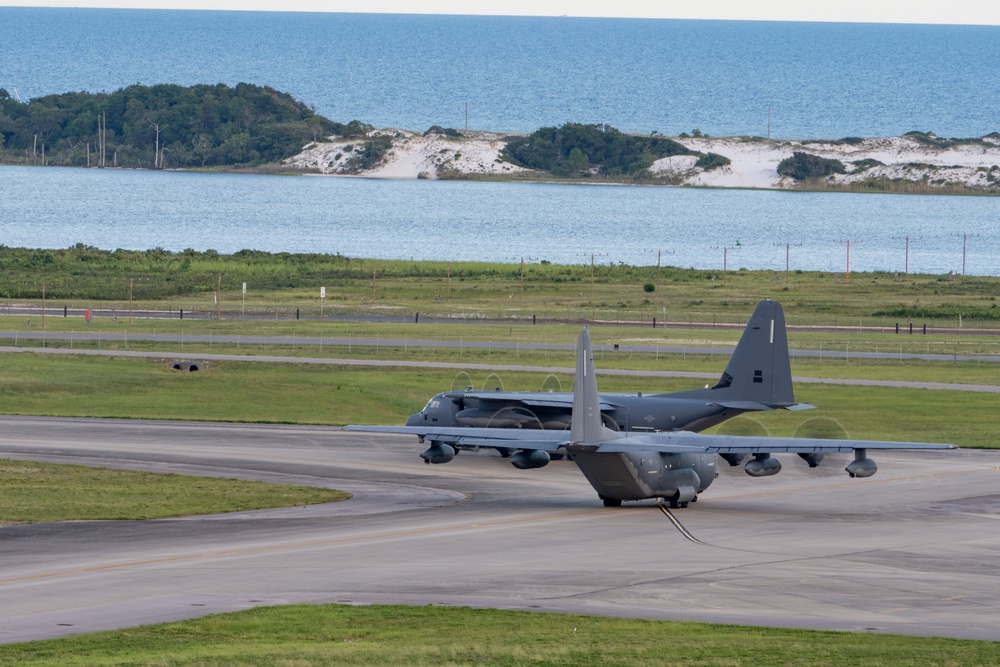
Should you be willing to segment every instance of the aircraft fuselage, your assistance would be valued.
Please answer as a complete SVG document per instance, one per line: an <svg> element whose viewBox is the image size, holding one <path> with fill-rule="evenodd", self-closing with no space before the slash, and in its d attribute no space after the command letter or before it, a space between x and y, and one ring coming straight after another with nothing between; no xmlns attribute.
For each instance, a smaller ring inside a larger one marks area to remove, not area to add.
<svg viewBox="0 0 1000 667"><path fill-rule="evenodd" d="M406 426L427 426L545 429L561 430L569 427L571 412L569 405L572 394L551 394L539 392L526 392L520 395L521 400L516 402L504 398L496 400L483 399L481 394L466 397L457 392L435 394L421 412L411 415L406 422ZM608 428L618 431L649 432L681 430L700 431L723 422L746 411L712 404L704 398L684 398L669 394L613 393L600 393L603 421ZM552 399L560 399L566 405L544 405L558 402Z"/></svg>
<svg viewBox="0 0 1000 667"><path fill-rule="evenodd" d="M569 450L575 462L593 487L607 504L609 499L614 501L665 498L673 504L686 504L711 485L717 476L716 454L674 454L654 452L634 453L599 453L586 446L569 446Z"/></svg>

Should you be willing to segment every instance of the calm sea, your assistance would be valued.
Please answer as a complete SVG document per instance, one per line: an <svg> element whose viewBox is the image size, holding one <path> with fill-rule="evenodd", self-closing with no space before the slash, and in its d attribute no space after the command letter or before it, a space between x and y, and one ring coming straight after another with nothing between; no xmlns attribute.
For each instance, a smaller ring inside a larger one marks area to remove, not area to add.
<svg viewBox="0 0 1000 667"><path fill-rule="evenodd" d="M399 181L329 177L295 177L39 167L0 167L0 242L12 246L61 248L80 242L103 248L215 249L225 253L247 248L271 251L339 253L354 257L505 261L547 261L575 264L594 262L656 265L659 251L662 264L716 270L741 268L784 270L787 249L790 268L844 272L847 267L847 241L851 241L850 270L903 272L907 269L906 236L910 236L908 271L940 274L963 271L963 233L968 274L1000 275L1000 234L996 233L1000 200L994 197L968 197L693 189L687 188L434 181Z"/></svg>
<svg viewBox="0 0 1000 667"><path fill-rule="evenodd" d="M772 137L793 138L896 135L911 130L933 131L942 136L980 136L1000 129L996 106L1000 91L1000 27L556 18L17 8L0 8L0 86L27 98L76 90L109 91L136 83L257 83L290 92L335 121L358 119L377 125L423 130L434 124L463 128L467 102L472 129L527 131L563 122L608 123L626 131L676 134L696 128L713 135L766 134L769 107Z"/></svg>
<svg viewBox="0 0 1000 667"><path fill-rule="evenodd" d="M464 128L467 102L473 129L526 131L567 121L605 122L627 131L676 133L697 128L709 134L766 134L769 108L771 136L791 138L894 135L917 128L948 136L977 136L1000 129L996 106L1000 93L1000 28L992 27L274 13L0 8L0 86L25 98L75 90L106 91L137 83L259 83L288 91L331 118L421 130L435 124ZM962 272L1000 276L1000 199L980 197L939 197L698 190L670 188L394 181L0 167L0 243L10 246L65 247L80 242L105 248L311 251L370 257L584 262L655 264L660 250L664 264L713 269L746 267L784 270L787 243L791 268L843 271L851 244L851 270L906 270L905 237L910 237L908 270L931 273Z"/></svg>

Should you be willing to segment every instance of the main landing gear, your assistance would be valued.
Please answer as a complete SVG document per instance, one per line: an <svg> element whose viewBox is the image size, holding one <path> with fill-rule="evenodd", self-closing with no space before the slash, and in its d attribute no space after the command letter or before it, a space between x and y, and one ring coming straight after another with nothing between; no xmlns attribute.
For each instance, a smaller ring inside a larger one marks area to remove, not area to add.
<svg viewBox="0 0 1000 667"><path fill-rule="evenodd" d="M690 501L681 501L679 492L671 498L667 500L671 509L687 508L689 503L690 502L697 502L697 497L696 495L690 498Z"/></svg>
<svg viewBox="0 0 1000 667"><path fill-rule="evenodd" d="M680 499L680 495L679 493L670 498L664 498L667 502L672 509L680 509L688 507L689 502L697 502L697 496L695 495L688 500L682 501ZM621 499L610 498L599 494L599 496L605 507L621 507L623 502Z"/></svg>

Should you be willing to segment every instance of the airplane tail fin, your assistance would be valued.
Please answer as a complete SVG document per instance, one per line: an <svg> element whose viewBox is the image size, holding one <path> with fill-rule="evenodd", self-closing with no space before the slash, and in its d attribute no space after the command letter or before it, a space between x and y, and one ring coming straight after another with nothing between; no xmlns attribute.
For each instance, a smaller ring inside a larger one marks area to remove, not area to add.
<svg viewBox="0 0 1000 667"><path fill-rule="evenodd" d="M707 398L722 406L748 410L755 410L779 408L796 409L805 409L813 406L795 405L784 314L781 306L777 301L765 300L757 305L720 379L714 387L682 393L690 398Z"/></svg>
<svg viewBox="0 0 1000 667"><path fill-rule="evenodd" d="M585 327L580 334L577 349L576 367L573 396L573 405L570 429L570 441L577 444L597 443L617 438L623 435L604 427L602 420L589 330Z"/></svg>

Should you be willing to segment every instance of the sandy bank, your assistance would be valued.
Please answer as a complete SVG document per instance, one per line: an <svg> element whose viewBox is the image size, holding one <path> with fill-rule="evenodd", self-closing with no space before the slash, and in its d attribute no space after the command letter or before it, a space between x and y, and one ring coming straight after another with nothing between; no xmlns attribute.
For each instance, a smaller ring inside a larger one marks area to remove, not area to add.
<svg viewBox="0 0 1000 667"><path fill-rule="evenodd" d="M933 187L959 184L971 188L1000 193L1000 139L986 136L981 142L938 147L911 136L869 138L850 142L775 140L748 137L700 138L681 138L676 140L694 152L721 154L731 161L729 165L706 171L695 166L697 156L678 156L657 160L649 170L672 184L731 188L789 189L797 186L793 179L777 174L778 164L798 151L843 162L846 173L827 177L832 184L848 184L877 179L908 181ZM484 132L463 132L459 139L435 134L424 136L404 130L384 129L371 134L391 137L391 147L382 161L369 169L359 170L355 165L365 142L332 137L324 142L307 145L300 154L284 162L290 167L313 170L323 174L344 175L350 174L376 178L431 179L461 175L507 175L532 171L501 160L500 154L505 145L502 134Z"/></svg>

